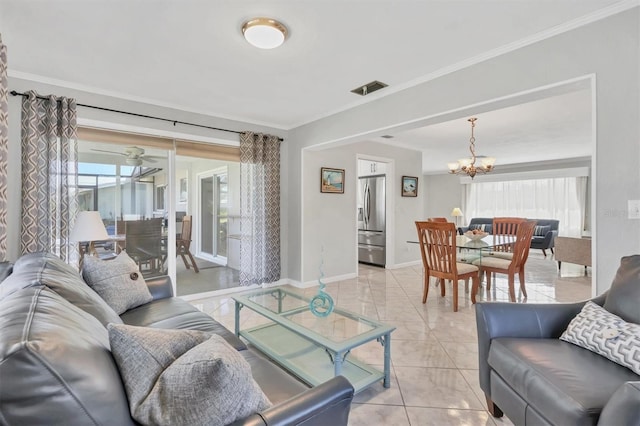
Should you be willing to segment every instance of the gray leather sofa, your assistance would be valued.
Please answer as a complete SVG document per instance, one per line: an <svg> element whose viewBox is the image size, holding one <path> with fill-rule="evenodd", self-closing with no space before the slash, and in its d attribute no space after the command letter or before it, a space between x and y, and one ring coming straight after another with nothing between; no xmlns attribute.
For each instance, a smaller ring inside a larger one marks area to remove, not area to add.
<svg viewBox="0 0 640 426"><path fill-rule="evenodd" d="M550 229L543 235L534 235L531 241L530 248L535 249L541 249L546 258L546 249L550 249L552 253L554 252L555 238L558 236L559 220L551 219L531 219L537 221L536 226L549 226ZM493 233L492 224L493 226L493 218L472 218L470 221L468 226L458 228L459 235L462 235L469 230L480 228L491 234Z"/></svg>
<svg viewBox="0 0 640 426"><path fill-rule="evenodd" d="M569 323L581 310L585 303L552 304L477 303L476 310L479 350L479 370L480 386L486 395L489 411L498 418L504 412L515 425L640 425L640 377L631 370L590 351L558 339ZM627 322L640 323L640 255L624 257L611 289L592 301L619 316Z"/></svg>
<svg viewBox="0 0 640 426"><path fill-rule="evenodd" d="M111 316L118 316L82 280L76 271L50 254L32 254L21 257L14 265L3 263L0 267L0 296L0 425L133 425L137 423L130 417L126 393L117 368L110 351L106 324ZM354 390L347 380L340 376L312 389L297 380L253 348L247 346L223 326L185 301L173 296L171 284L168 277L146 280L154 301L125 312L120 318L125 324L162 328L202 330L218 334L239 351L251 366L254 378L274 405L268 409L237 422L244 425L288 425L293 424L316 425L346 425Z"/></svg>

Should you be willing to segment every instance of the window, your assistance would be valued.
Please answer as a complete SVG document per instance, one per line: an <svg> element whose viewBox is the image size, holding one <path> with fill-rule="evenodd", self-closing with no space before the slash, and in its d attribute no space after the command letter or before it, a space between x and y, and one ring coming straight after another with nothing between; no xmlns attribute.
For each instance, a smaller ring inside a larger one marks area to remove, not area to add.
<svg viewBox="0 0 640 426"><path fill-rule="evenodd" d="M467 184L466 220L475 217L494 217L509 216L524 217L534 219L560 219L559 235L580 236L585 227L586 177L564 177L560 178L518 180L498 182L484 182Z"/></svg>

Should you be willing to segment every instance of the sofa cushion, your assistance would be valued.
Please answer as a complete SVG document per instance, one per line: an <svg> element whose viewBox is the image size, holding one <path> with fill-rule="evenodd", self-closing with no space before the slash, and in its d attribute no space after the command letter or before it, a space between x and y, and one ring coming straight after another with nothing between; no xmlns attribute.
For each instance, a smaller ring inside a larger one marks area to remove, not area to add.
<svg viewBox="0 0 640 426"><path fill-rule="evenodd" d="M595 424L603 407L619 386L628 381L638 381L640 377L628 369L610 361L605 358L572 344L556 339L520 338L498 338L492 340L489 352L488 362L492 369L538 412L543 413L550 424Z"/></svg>
<svg viewBox="0 0 640 426"><path fill-rule="evenodd" d="M114 361L110 353L107 330L95 317L75 306L47 287L41 285L28 287L14 292L0 301L0 423L10 425L34 425L39 424L82 425L133 425L124 388Z"/></svg>
<svg viewBox="0 0 640 426"><path fill-rule="evenodd" d="M604 304L603 307L608 311L622 318L623 320L637 324L640 324L640 255L635 255L631 256L623 257Z"/></svg>
<svg viewBox="0 0 640 426"><path fill-rule="evenodd" d="M103 298L107 303L119 315L130 309L152 301L153 298L135 261L130 258L126 252L122 251L115 259L103 260L95 256L84 255L82 274L87 284Z"/></svg>
<svg viewBox="0 0 640 426"><path fill-rule="evenodd" d="M565 332L561 335L560 339L579 346L605 357L610 360L628 368L640 376L640 325L627 322L592 302L588 301L577 316L571 320Z"/></svg>
<svg viewBox="0 0 640 426"><path fill-rule="evenodd" d="M534 236L538 236L542 237L546 236L547 233L551 231L551 226L546 226L536 225L534 229Z"/></svg>
<svg viewBox="0 0 640 426"><path fill-rule="evenodd" d="M3 281L0 286L0 299L26 287L44 285L69 302L95 317L104 325L111 323L122 323L121 319L107 303L81 279L78 272L59 258L49 253L33 253L22 256L15 262L12 274Z"/></svg>
<svg viewBox="0 0 640 426"><path fill-rule="evenodd" d="M238 350L242 350L246 349L246 345L236 336L210 316L200 311L188 302L178 298L173 297L171 298L156 300L128 311L124 313L121 317L124 323L130 325L169 329L187 329L204 331L214 333L221 336L232 346Z"/></svg>
<svg viewBox="0 0 640 426"><path fill-rule="evenodd" d="M240 351L239 354L248 362L251 367L253 377L263 391L272 403L277 404L295 396L308 389L308 387L254 349L251 347L247 350Z"/></svg>
<svg viewBox="0 0 640 426"><path fill-rule="evenodd" d="M141 424L166 425L226 425L269 407L270 403L251 375L251 368L238 352L217 335L191 330L162 330L124 325L109 325L109 336L113 355L120 369L129 400L132 416Z"/></svg>

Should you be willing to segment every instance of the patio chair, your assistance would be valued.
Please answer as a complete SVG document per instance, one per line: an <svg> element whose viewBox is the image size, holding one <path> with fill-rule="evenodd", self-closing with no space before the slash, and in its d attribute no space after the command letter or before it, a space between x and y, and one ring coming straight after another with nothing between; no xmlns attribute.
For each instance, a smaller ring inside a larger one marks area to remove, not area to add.
<svg viewBox="0 0 640 426"><path fill-rule="evenodd" d="M192 227L192 215L185 215L182 220L182 230L181 234L177 237L176 242L176 254L181 256L185 266L188 270L192 266L195 272L199 274L199 269L192 254L190 250ZM187 260L187 256L190 260L190 264Z"/></svg>

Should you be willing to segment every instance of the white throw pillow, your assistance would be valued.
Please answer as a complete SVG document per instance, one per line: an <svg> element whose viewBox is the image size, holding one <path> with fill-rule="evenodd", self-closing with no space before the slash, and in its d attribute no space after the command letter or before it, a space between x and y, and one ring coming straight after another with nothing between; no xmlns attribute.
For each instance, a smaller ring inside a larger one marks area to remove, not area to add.
<svg viewBox="0 0 640 426"><path fill-rule="evenodd" d="M560 339L579 346L605 357L614 362L630 369L640 376L640 325L627 322L592 302L587 302L581 311L570 323Z"/></svg>

